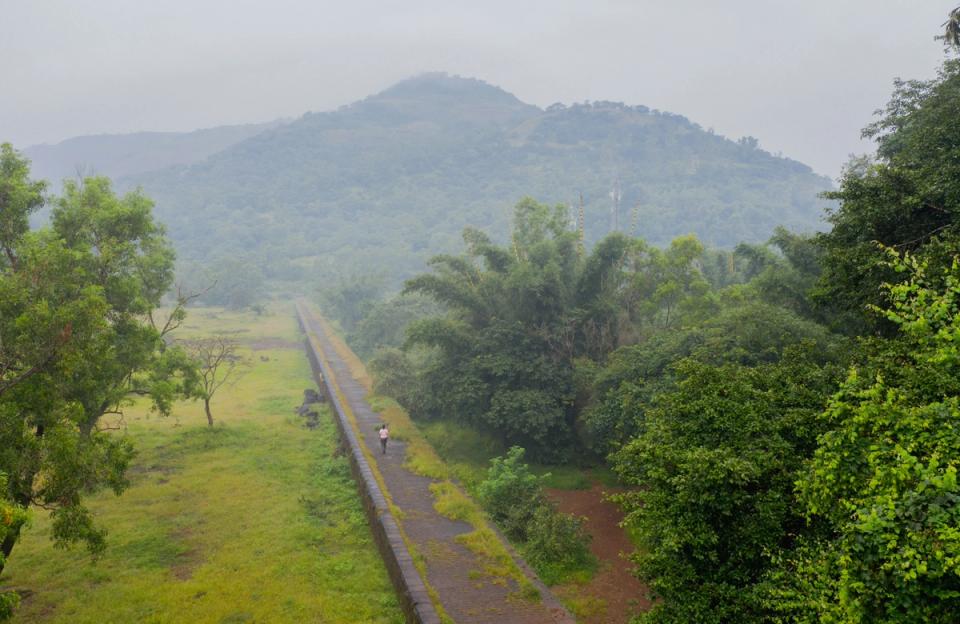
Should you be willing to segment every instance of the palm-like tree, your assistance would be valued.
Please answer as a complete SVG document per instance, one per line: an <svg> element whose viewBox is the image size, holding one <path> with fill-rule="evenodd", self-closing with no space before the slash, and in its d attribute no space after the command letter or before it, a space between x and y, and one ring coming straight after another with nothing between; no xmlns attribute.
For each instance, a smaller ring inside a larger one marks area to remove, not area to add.
<svg viewBox="0 0 960 624"><path fill-rule="evenodd" d="M960 6L957 7L948 14L948 20L943 24L944 30L944 34L940 38L944 40L946 44L954 47L960 49Z"/></svg>

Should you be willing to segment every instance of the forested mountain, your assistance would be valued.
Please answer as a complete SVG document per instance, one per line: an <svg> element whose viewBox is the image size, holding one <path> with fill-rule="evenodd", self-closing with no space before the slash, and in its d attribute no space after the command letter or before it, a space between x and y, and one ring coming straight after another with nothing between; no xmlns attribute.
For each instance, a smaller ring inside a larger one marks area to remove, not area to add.
<svg viewBox="0 0 960 624"><path fill-rule="evenodd" d="M23 152L32 162L33 175L50 181L57 190L63 178L74 178L79 172L85 175L103 175L113 178L142 173L177 165L185 165L197 162L230 146L276 126L281 122L225 126L186 132L142 132L126 134L109 134L75 137L52 145L42 144L29 147Z"/></svg>
<svg viewBox="0 0 960 624"><path fill-rule="evenodd" d="M127 177L124 186L141 185L157 202L157 215L167 224L183 260L205 262L243 254L275 276L295 278L306 270L319 277L360 269L386 270L394 280L414 274L432 254L462 249L461 230L468 225L480 227L501 239L506 237L511 207L525 194L546 202L576 204L583 193L587 240L594 241L617 227L661 245L679 234L694 233L708 245L726 246L767 240L777 224L799 231L813 231L820 222L824 202L816 197L831 184L801 163L764 152L751 137L735 142L709 132L681 116L612 102L538 108L482 81L429 73L400 83L380 93L332 112L309 113L294 122L268 130L193 164ZM619 216L613 213L615 188L620 188Z"/></svg>

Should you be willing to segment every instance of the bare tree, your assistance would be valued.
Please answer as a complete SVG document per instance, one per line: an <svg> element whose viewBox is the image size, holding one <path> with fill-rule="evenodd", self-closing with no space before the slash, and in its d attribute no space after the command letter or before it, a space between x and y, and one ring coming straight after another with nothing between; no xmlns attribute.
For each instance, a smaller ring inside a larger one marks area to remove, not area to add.
<svg viewBox="0 0 960 624"><path fill-rule="evenodd" d="M204 402L204 407L208 425L212 427L214 423L210 404L217 391L229 382L235 382L248 364L247 360L238 354L239 343L234 339L222 334L218 334L208 338L183 341L183 345L192 359L196 361L198 369L198 395Z"/></svg>

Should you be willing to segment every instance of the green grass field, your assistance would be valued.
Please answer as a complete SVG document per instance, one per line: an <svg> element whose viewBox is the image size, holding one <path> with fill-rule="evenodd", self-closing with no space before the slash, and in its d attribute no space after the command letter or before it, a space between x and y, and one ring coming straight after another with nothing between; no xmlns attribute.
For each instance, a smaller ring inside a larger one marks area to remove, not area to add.
<svg viewBox="0 0 960 624"><path fill-rule="evenodd" d="M212 402L216 427L207 428L201 403L178 404L172 417L160 418L138 405L127 409L125 433L140 451L129 472L131 487L120 497L104 492L87 499L99 522L109 530L107 553L94 563L83 549L60 551L51 546L47 513L34 509L32 523L11 557L1 585L29 592L13 621L20 623L82 623L403 622L399 607L367 525L346 458L336 452L336 429L326 413L317 429L307 430L293 411L312 382L291 306L279 306L264 316L211 309L193 309L177 337L194 337L215 332L231 332L243 345L252 366L235 385L224 387Z"/></svg>

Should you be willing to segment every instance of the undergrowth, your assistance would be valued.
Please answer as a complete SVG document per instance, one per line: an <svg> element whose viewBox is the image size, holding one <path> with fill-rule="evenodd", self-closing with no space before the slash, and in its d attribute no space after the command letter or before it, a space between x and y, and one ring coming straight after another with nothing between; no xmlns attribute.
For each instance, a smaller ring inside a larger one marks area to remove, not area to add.
<svg viewBox="0 0 960 624"><path fill-rule="evenodd" d="M542 580L549 585L570 582L586 582L596 570L597 562L589 549L590 536L583 529L583 519L572 515L560 513L544 494L542 484L543 478L534 474L522 460L524 452L521 447L512 447L505 456L492 459L486 479L477 486L479 498L484 506L508 537L519 545L528 563L535 569Z"/></svg>

